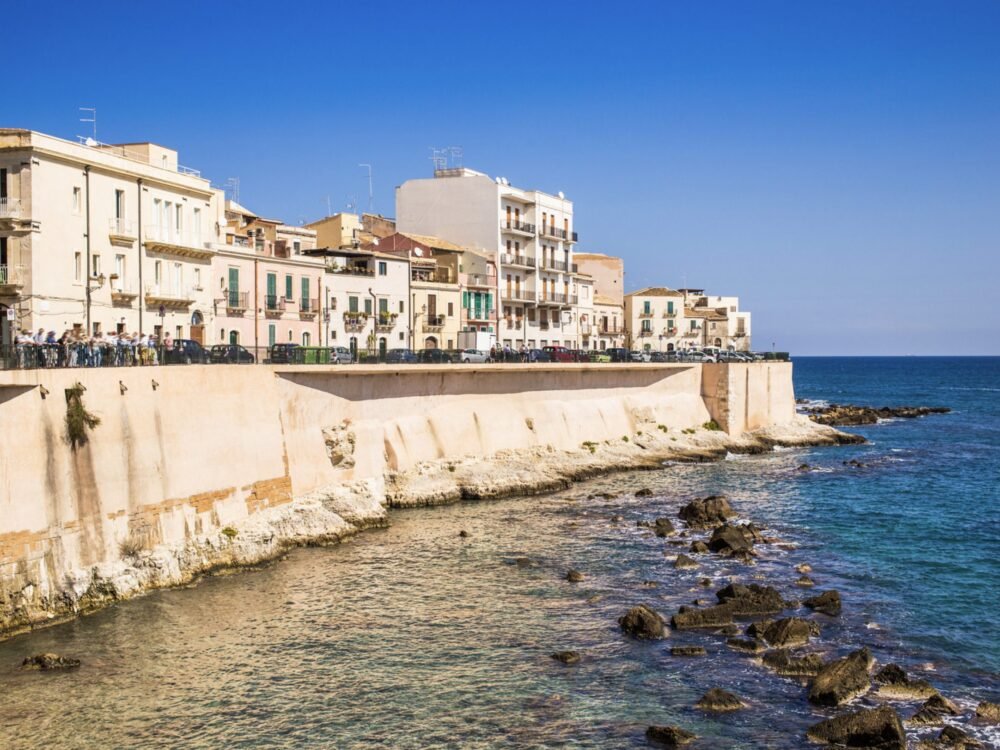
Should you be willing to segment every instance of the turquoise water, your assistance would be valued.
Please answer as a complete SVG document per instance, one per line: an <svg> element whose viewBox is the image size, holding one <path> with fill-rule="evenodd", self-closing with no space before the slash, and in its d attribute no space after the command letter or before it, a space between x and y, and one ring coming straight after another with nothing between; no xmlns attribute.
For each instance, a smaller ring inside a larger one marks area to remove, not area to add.
<svg viewBox="0 0 1000 750"><path fill-rule="evenodd" d="M794 564L809 562L819 589L838 588L845 599L842 618L817 617L824 630L814 649L832 657L866 644L881 662L894 661L933 683L967 710L981 699L1000 700L997 607L1000 453L1000 360L805 359L795 362L798 395L851 403L949 405L951 414L860 428L869 445L791 451L605 477L551 495L393 512L391 528L364 534L338 547L299 550L259 571L207 579L190 588L153 593L71 623L0 643L0 747L341 748L645 747L643 732L650 723L679 723L702 736L692 748L802 748L805 728L831 713L808 706L803 683L775 676L710 633L675 633L665 642L639 643L622 638L615 620L633 603L646 603L667 615L733 580L766 582L799 599ZM789 546L765 545L755 567L702 556L697 571L674 571L675 546L636 526L636 520L671 514L691 497L726 492L741 515L766 525ZM25 673L15 669L23 655L47 650L83 658L81 670L63 674ZM733 715L705 716L692 707L701 694L717 686L737 692L751 707ZM584 652L583 662L568 668L549 659L550 652L570 648ZM682 659L669 656L670 645L703 645L708 656ZM563 580L570 566L587 574L580 585ZM977 736L996 745L997 738L976 727ZM853 457L867 465L859 470L842 464ZM795 470L804 461L818 468L811 473ZM652 497L634 497L644 486L653 489ZM916 704L896 704L907 717Z"/></svg>

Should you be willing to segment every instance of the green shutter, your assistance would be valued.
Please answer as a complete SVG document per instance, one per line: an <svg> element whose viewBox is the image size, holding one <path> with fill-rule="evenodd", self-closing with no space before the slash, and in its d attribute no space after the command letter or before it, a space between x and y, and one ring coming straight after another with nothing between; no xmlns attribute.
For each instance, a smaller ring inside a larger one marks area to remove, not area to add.
<svg viewBox="0 0 1000 750"><path fill-rule="evenodd" d="M269 324L268 329L268 336L269 346L274 346L276 341L276 328L274 324Z"/></svg>
<svg viewBox="0 0 1000 750"><path fill-rule="evenodd" d="M382 298L378 300L379 304L379 310L380 314L383 313L388 313L388 298Z"/></svg>
<svg viewBox="0 0 1000 750"><path fill-rule="evenodd" d="M463 291L462 306L467 309L470 307L470 293L467 291Z"/></svg>
<svg viewBox="0 0 1000 750"><path fill-rule="evenodd" d="M487 311L491 311L493 308L493 297L492 293L486 293L486 307Z"/></svg>
<svg viewBox="0 0 1000 750"><path fill-rule="evenodd" d="M349 296L349 312L357 313L359 309L358 306L358 296Z"/></svg>
<svg viewBox="0 0 1000 750"><path fill-rule="evenodd" d="M286 275L285 284L285 298L290 300L293 299L293 277L290 275Z"/></svg>
<svg viewBox="0 0 1000 750"><path fill-rule="evenodd" d="M366 297L364 301L365 303L365 313L371 316L372 310L372 301L370 297Z"/></svg>
<svg viewBox="0 0 1000 750"><path fill-rule="evenodd" d="M267 276L267 296L276 296L276 275L270 272Z"/></svg>
<svg viewBox="0 0 1000 750"><path fill-rule="evenodd" d="M238 293L239 289L239 268L229 268L229 284L228 288L230 293Z"/></svg>
<svg viewBox="0 0 1000 750"><path fill-rule="evenodd" d="M307 301L310 297L310 281L308 277L301 277L301 299L303 302Z"/></svg>

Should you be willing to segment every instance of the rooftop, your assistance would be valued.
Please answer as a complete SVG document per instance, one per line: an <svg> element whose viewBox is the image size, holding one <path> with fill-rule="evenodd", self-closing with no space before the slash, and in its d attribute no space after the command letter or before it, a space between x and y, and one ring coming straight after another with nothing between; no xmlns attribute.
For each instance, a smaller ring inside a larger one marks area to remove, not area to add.
<svg viewBox="0 0 1000 750"><path fill-rule="evenodd" d="M675 290L665 287L647 287L626 294L627 297L683 297L682 291Z"/></svg>

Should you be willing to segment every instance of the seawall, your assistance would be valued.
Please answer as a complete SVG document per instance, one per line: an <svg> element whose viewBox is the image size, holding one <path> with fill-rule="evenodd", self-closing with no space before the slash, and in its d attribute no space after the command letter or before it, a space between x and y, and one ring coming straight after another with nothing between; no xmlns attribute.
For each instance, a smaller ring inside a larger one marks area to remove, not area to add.
<svg viewBox="0 0 1000 750"><path fill-rule="evenodd" d="M182 583L213 568L255 564L282 554L290 545L336 541L367 526L385 524L385 507L549 488L600 471L660 464L665 457L704 459L729 449L759 450L781 442L838 442L836 431L806 424L795 414L791 363L702 365L509 365L429 367L206 366L0 372L0 635L43 625L152 588ZM84 386L83 405L101 420L82 445L71 446L66 430L67 390L78 382ZM703 429L713 419L722 429Z"/></svg>

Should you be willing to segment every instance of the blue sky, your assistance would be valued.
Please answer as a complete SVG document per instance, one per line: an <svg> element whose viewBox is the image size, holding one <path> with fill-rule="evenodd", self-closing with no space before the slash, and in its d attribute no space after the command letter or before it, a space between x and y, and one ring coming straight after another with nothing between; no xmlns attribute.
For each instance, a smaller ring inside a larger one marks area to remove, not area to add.
<svg viewBox="0 0 1000 750"><path fill-rule="evenodd" d="M219 185L238 175L242 202L261 213L298 224L355 201L367 208L367 173L358 163L374 165L374 210L391 216L396 184L431 173L430 146L460 145L467 166L550 192L563 191L574 201L581 249L624 256L627 290L651 284L700 286L721 294L738 294L754 315L755 346L809 354L1000 354L1000 2L761 2L451 3L16 3L4 10L4 58L17 74L0 107L0 126L26 127L69 138L88 132L76 107L97 106L100 141L152 140L179 149L181 163L197 168Z"/></svg>

